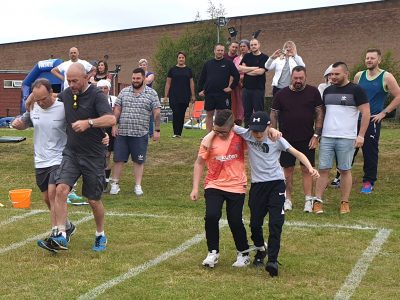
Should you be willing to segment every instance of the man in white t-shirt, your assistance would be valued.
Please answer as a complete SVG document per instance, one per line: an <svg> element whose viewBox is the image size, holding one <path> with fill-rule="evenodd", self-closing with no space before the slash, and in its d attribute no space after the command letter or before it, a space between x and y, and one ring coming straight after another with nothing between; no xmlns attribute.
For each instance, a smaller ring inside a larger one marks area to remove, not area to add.
<svg viewBox="0 0 400 300"><path fill-rule="evenodd" d="M57 235L57 230L54 209L55 193L56 185L54 176L62 160L62 153L67 142L65 112L63 102L57 101L56 94L52 94L51 84L47 79L39 78L32 85L32 95L34 103L29 113L28 111L21 117L14 120L12 124L13 128L20 130L30 127L34 127L34 157L36 181L37 185L42 193L43 199L50 211L50 215L52 227L52 235ZM68 219L66 223L67 237L68 241L71 235L75 232L76 228ZM50 247L48 239L38 240L38 245L43 248L50 251L57 252Z"/></svg>
<svg viewBox="0 0 400 300"><path fill-rule="evenodd" d="M69 86L67 80L66 75L69 68L73 63L77 62L81 63L84 67L87 73L89 78L91 77L91 73L95 71L96 69L95 67L85 60L83 60L79 59L79 52L77 48L74 47L70 48L69 53L70 60L62 63L56 67L54 67L51 71L52 74L61 80L64 81L63 89L65 89Z"/></svg>

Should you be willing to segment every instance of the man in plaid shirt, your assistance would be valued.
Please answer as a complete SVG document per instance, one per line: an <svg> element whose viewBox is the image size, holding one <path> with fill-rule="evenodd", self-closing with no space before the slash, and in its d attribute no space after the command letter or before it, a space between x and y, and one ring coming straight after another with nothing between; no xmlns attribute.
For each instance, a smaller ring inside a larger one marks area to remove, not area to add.
<svg viewBox="0 0 400 300"><path fill-rule="evenodd" d="M133 70L132 79L132 85L123 89L120 93L115 103L114 114L119 125L113 127L112 134L116 137L114 148L114 166L110 194L115 195L119 193L119 179L122 173L123 164L128 161L129 154L133 162L133 171L135 178L135 182L134 193L138 196L144 195L141 184L147 150L150 117L153 113L155 122L155 131L153 137L153 141L158 141L160 137L160 112L161 106L156 91L144 84L145 76L145 71L141 68L137 68Z"/></svg>

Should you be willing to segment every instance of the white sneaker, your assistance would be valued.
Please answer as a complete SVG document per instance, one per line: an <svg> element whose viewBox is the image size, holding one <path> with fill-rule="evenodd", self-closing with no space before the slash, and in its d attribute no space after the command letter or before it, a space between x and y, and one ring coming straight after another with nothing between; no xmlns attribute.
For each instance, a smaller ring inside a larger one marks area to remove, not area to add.
<svg viewBox="0 0 400 300"><path fill-rule="evenodd" d="M304 212L312 213L313 211L313 202L314 198L309 196L306 196L305 199Z"/></svg>
<svg viewBox="0 0 400 300"><path fill-rule="evenodd" d="M249 255L243 255L243 254L239 252L237 256L237 260L231 265L234 267L245 267L250 264L250 259Z"/></svg>
<svg viewBox="0 0 400 300"><path fill-rule="evenodd" d="M120 188L118 183L112 182L111 184L110 195L116 195L120 192Z"/></svg>
<svg viewBox="0 0 400 300"><path fill-rule="evenodd" d="M208 253L207 257L203 260L202 265L207 267L212 268L218 263L219 255L216 250L212 250L212 251Z"/></svg>
<svg viewBox="0 0 400 300"><path fill-rule="evenodd" d="M134 192L136 195L136 196L140 196L144 194L142 189L140 185L135 185Z"/></svg>
<svg viewBox="0 0 400 300"><path fill-rule="evenodd" d="M284 209L285 211L292 210L292 203L290 199L286 199L284 203Z"/></svg>

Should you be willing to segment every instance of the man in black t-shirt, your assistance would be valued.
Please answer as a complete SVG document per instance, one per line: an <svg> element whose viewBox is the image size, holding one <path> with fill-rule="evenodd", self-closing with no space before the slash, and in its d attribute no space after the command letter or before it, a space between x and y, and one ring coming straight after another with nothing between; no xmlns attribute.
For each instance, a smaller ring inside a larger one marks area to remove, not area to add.
<svg viewBox="0 0 400 300"><path fill-rule="evenodd" d="M84 67L79 63L73 63L67 71L68 88L58 95L59 99L64 103L65 114L67 125L67 143L63 153L63 159L55 177L57 186L54 209L55 211L58 234L49 238L50 246L56 250L68 250L68 243L66 239L65 226L67 211L66 202L67 196L73 185L81 175L83 179L82 192L83 196L87 197L92 210L96 224L96 234L95 243L91 250L98 251L104 251L107 241L104 231L104 209L101 198L105 182L105 155L106 149L102 142L104 135L104 128L113 126L116 121L106 97L102 91L96 87L88 84L88 79Z"/></svg>
<svg viewBox="0 0 400 300"><path fill-rule="evenodd" d="M207 113L206 120L206 128L208 133L212 130L213 122L213 117L215 110L230 109L231 106L230 101L230 94L232 91L238 84L240 76L238 71L232 61L224 58L225 45L217 44L214 48L214 53L215 57L204 64L198 83L199 95L201 97L205 97L205 109Z"/></svg>
<svg viewBox="0 0 400 300"><path fill-rule="evenodd" d="M315 163L315 152L321 132L324 118L323 105L320 94L317 88L306 84L306 69L302 66L295 66L292 71L290 86L282 89L275 96L271 111L271 126L276 129L278 124L283 136L292 146L304 154L309 160L314 167ZM286 198L284 206L285 210L292 210L293 176L296 158L288 152L282 152L280 159L281 166L284 168L286 183ZM312 212L313 204L312 190L313 180L306 167L301 164L303 184L303 189L305 197L304 212Z"/></svg>
<svg viewBox="0 0 400 300"><path fill-rule="evenodd" d="M260 51L260 42L256 39L252 39L250 42L250 53L245 54L239 66L239 71L244 73L243 88L243 97L244 119L244 124L247 129L248 124L253 111L264 111L265 86L266 80L265 72L267 71L265 68L265 64L269 57Z"/></svg>

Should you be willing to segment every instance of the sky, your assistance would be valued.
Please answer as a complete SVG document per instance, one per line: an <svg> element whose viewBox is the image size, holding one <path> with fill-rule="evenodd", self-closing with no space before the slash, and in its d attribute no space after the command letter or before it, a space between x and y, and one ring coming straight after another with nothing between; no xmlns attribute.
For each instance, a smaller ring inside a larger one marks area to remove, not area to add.
<svg viewBox="0 0 400 300"><path fill-rule="evenodd" d="M83 34L118 30L194 21L198 12L201 20L210 19L207 10L210 6L210 0L113 0L81 1L73 0L65 1L43 0L22 0L18 1L1 1L0 22L1 29L0 44ZM286 0L282 1L264 0L254 0L250 2L231 0L213 0L211 1L217 8L222 7L225 11L225 17L232 17L312 8L357 3L373 2L378 0L357 0L353 1L345 0Z"/></svg>

